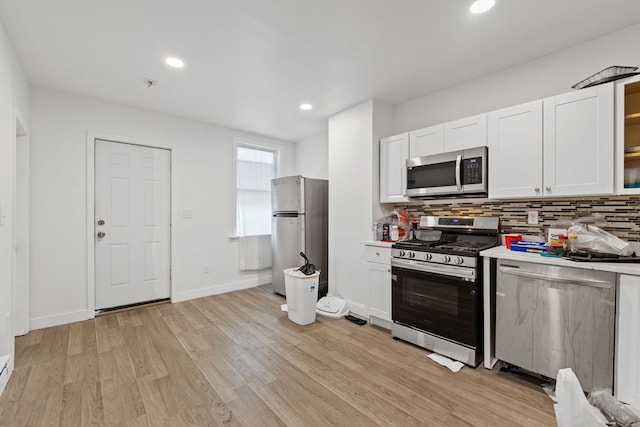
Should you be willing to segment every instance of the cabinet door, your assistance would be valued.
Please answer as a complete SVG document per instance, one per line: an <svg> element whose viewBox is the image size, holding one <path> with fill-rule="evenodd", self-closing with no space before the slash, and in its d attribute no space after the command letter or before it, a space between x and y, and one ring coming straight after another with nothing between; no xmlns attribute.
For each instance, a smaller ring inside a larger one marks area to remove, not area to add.
<svg viewBox="0 0 640 427"><path fill-rule="evenodd" d="M405 202L409 200L405 195L406 191L406 161L408 158L408 134L401 134L380 140L380 203L386 203Z"/></svg>
<svg viewBox="0 0 640 427"><path fill-rule="evenodd" d="M411 158L443 153L444 151L444 127L442 124L409 132L409 157Z"/></svg>
<svg viewBox="0 0 640 427"><path fill-rule="evenodd" d="M640 407L640 363L640 337L638 333L640 329L640 292L640 276L619 275L619 291L616 323L617 327L615 361L615 395L618 399L635 407Z"/></svg>
<svg viewBox="0 0 640 427"><path fill-rule="evenodd" d="M495 111L488 114L489 198L532 197L542 197L542 100L536 101Z"/></svg>
<svg viewBox="0 0 640 427"><path fill-rule="evenodd" d="M600 194L613 194L614 186L614 83L609 83L544 99L544 143L543 147L544 159L543 179L545 196L570 196Z"/></svg>
<svg viewBox="0 0 640 427"><path fill-rule="evenodd" d="M496 287L496 306L495 355L499 359L526 369L532 370L533 328L533 315L537 299L537 280L521 278L511 274L504 274L499 271L504 268L509 270L510 266L499 266Z"/></svg>
<svg viewBox="0 0 640 427"><path fill-rule="evenodd" d="M369 309L370 315L387 321L391 321L391 269L390 265L377 263L367 262L369 285Z"/></svg>
<svg viewBox="0 0 640 427"><path fill-rule="evenodd" d="M615 183L617 192L621 194L640 194L640 188L640 76L636 76L616 82L615 104L615 136L616 140L615 165L616 174Z"/></svg>
<svg viewBox="0 0 640 427"><path fill-rule="evenodd" d="M479 115L470 117L450 122L444 124L444 151L450 151L460 150L487 145L487 114L481 114Z"/></svg>

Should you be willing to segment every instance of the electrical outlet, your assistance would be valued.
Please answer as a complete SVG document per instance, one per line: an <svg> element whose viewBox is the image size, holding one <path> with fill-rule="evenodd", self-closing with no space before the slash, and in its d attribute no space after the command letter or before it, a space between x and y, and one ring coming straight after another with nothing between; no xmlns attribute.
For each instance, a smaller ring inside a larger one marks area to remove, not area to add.
<svg viewBox="0 0 640 427"><path fill-rule="evenodd" d="M538 223L538 211L528 211L528 224L533 225L539 224Z"/></svg>
<svg viewBox="0 0 640 427"><path fill-rule="evenodd" d="M193 211L190 209L186 209L184 210L183 211L183 219L192 219L193 217Z"/></svg>
<svg viewBox="0 0 640 427"><path fill-rule="evenodd" d="M209 272L209 265L203 265L203 273L208 274Z"/></svg>

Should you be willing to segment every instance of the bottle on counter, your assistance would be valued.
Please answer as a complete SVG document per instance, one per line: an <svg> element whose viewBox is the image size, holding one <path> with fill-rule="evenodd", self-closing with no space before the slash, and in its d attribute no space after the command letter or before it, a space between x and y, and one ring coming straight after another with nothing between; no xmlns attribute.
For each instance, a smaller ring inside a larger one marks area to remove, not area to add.
<svg viewBox="0 0 640 427"><path fill-rule="evenodd" d="M376 221L373 226L373 240L375 241L379 241L383 240L383 228L382 223L377 223Z"/></svg>
<svg viewBox="0 0 640 427"><path fill-rule="evenodd" d="M391 227L390 240L394 241L398 241L399 239L399 229L398 225L392 225Z"/></svg>

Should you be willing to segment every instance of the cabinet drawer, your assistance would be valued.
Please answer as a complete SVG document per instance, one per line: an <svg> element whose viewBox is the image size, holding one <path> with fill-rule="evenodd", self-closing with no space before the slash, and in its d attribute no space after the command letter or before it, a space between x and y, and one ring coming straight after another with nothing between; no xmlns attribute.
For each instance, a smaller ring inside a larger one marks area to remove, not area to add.
<svg viewBox="0 0 640 427"><path fill-rule="evenodd" d="M391 259L391 248L387 248L375 246L365 246L365 260L367 261L388 264L390 265Z"/></svg>

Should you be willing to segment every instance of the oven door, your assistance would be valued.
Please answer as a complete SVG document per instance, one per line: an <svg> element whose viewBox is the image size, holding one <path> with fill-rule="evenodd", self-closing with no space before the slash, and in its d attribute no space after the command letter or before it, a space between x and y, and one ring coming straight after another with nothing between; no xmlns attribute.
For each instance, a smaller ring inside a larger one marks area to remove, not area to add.
<svg viewBox="0 0 640 427"><path fill-rule="evenodd" d="M414 261L392 259L392 320L397 323L474 348L478 346L482 335L481 308L482 295L478 277L474 269L434 264L421 265Z"/></svg>

